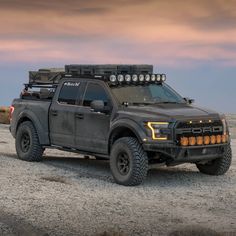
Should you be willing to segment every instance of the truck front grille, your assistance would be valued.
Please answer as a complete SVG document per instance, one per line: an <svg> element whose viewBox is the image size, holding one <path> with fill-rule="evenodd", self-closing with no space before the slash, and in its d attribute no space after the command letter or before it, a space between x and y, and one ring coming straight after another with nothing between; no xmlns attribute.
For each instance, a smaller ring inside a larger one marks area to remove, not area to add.
<svg viewBox="0 0 236 236"><path fill-rule="evenodd" d="M181 146L193 146L206 145L210 145L226 143L228 140L228 136L225 134L223 134L223 125L221 120L209 120L207 121L200 120L196 121L189 121L179 122L176 127L176 142Z"/></svg>

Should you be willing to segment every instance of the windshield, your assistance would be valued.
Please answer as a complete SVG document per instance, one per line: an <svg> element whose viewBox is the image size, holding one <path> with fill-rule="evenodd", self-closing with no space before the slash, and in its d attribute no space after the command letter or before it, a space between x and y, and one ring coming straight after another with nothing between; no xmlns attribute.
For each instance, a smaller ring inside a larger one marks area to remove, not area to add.
<svg viewBox="0 0 236 236"><path fill-rule="evenodd" d="M131 85L127 86L113 87L112 90L115 96L116 96L120 103L124 103L126 102L130 104L142 104L169 103L186 103L182 97L167 85L165 84L148 84L146 85Z"/></svg>

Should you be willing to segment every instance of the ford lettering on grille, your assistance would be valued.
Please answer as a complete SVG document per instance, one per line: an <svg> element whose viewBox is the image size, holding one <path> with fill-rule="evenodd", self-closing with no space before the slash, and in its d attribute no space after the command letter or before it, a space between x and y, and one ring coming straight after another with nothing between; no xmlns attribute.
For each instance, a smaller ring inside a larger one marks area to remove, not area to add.
<svg viewBox="0 0 236 236"><path fill-rule="evenodd" d="M210 127L194 128L185 128L181 129L181 133L183 134L188 133L196 134L209 133L216 133L221 132L223 131L223 127L221 126L216 126L214 127Z"/></svg>

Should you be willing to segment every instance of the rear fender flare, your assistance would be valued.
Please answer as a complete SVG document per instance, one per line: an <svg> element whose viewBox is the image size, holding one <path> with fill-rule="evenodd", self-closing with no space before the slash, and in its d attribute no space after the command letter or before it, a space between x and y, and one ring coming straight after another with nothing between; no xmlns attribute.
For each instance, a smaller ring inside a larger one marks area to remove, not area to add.
<svg viewBox="0 0 236 236"><path fill-rule="evenodd" d="M21 112L18 117L16 122L17 124L16 131L15 131L16 133L19 126L24 120L28 120L31 121L35 128L37 132L39 139L40 144L43 145L50 145L50 143L48 131L43 128L43 126L40 121L37 117L33 112L28 110L28 111Z"/></svg>

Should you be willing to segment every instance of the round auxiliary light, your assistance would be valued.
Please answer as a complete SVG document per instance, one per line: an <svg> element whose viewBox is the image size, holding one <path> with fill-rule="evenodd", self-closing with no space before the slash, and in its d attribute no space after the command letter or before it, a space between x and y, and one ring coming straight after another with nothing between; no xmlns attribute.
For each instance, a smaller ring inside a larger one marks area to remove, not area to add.
<svg viewBox="0 0 236 236"><path fill-rule="evenodd" d="M138 81L138 77L135 73L133 76L132 74L132 80L133 82L137 82Z"/></svg>
<svg viewBox="0 0 236 236"><path fill-rule="evenodd" d="M227 138L226 135L222 135L222 143L226 143L227 142Z"/></svg>
<svg viewBox="0 0 236 236"><path fill-rule="evenodd" d="M205 145L209 145L210 143L210 136L204 136L204 143Z"/></svg>
<svg viewBox="0 0 236 236"><path fill-rule="evenodd" d="M150 81L150 75L148 74L146 75L145 76L145 81L148 82Z"/></svg>
<svg viewBox="0 0 236 236"><path fill-rule="evenodd" d="M216 137L217 136L213 135L209 138L211 138L211 144L215 144L216 142Z"/></svg>
<svg viewBox="0 0 236 236"><path fill-rule="evenodd" d="M222 139L221 135L217 135L216 138L217 145L218 144L220 144L222 140Z"/></svg>
<svg viewBox="0 0 236 236"><path fill-rule="evenodd" d="M141 74L139 76L139 81L142 82L144 81L144 76L145 75Z"/></svg>
<svg viewBox="0 0 236 236"><path fill-rule="evenodd" d="M131 82L131 75L127 74L126 76L125 74L125 81L127 82Z"/></svg>
<svg viewBox="0 0 236 236"><path fill-rule="evenodd" d="M119 74L117 78L119 82L123 82L124 80L124 76L120 74L120 76Z"/></svg>
<svg viewBox="0 0 236 236"><path fill-rule="evenodd" d="M197 139L197 145L203 145L203 141L204 141L202 136L198 136Z"/></svg>
<svg viewBox="0 0 236 236"><path fill-rule="evenodd" d="M180 142L181 146L188 146L189 142L189 139L186 137L181 137Z"/></svg>
<svg viewBox="0 0 236 236"><path fill-rule="evenodd" d="M151 76L151 81L154 82L156 81L156 76L157 75L153 74Z"/></svg>
<svg viewBox="0 0 236 236"><path fill-rule="evenodd" d="M229 135L222 135L222 142L225 142L223 143L228 142L229 138Z"/></svg>
<svg viewBox="0 0 236 236"><path fill-rule="evenodd" d="M110 82L114 83L115 81L116 83L117 79L115 75L111 75L110 78Z"/></svg>
<svg viewBox="0 0 236 236"><path fill-rule="evenodd" d="M189 145L192 146L196 145L196 138L194 137L189 137Z"/></svg>
<svg viewBox="0 0 236 236"><path fill-rule="evenodd" d="M161 75L161 79L163 82L166 81L166 76L167 75L163 74Z"/></svg>
<svg viewBox="0 0 236 236"><path fill-rule="evenodd" d="M159 74L156 75L156 80L157 82L161 82L161 75Z"/></svg>

